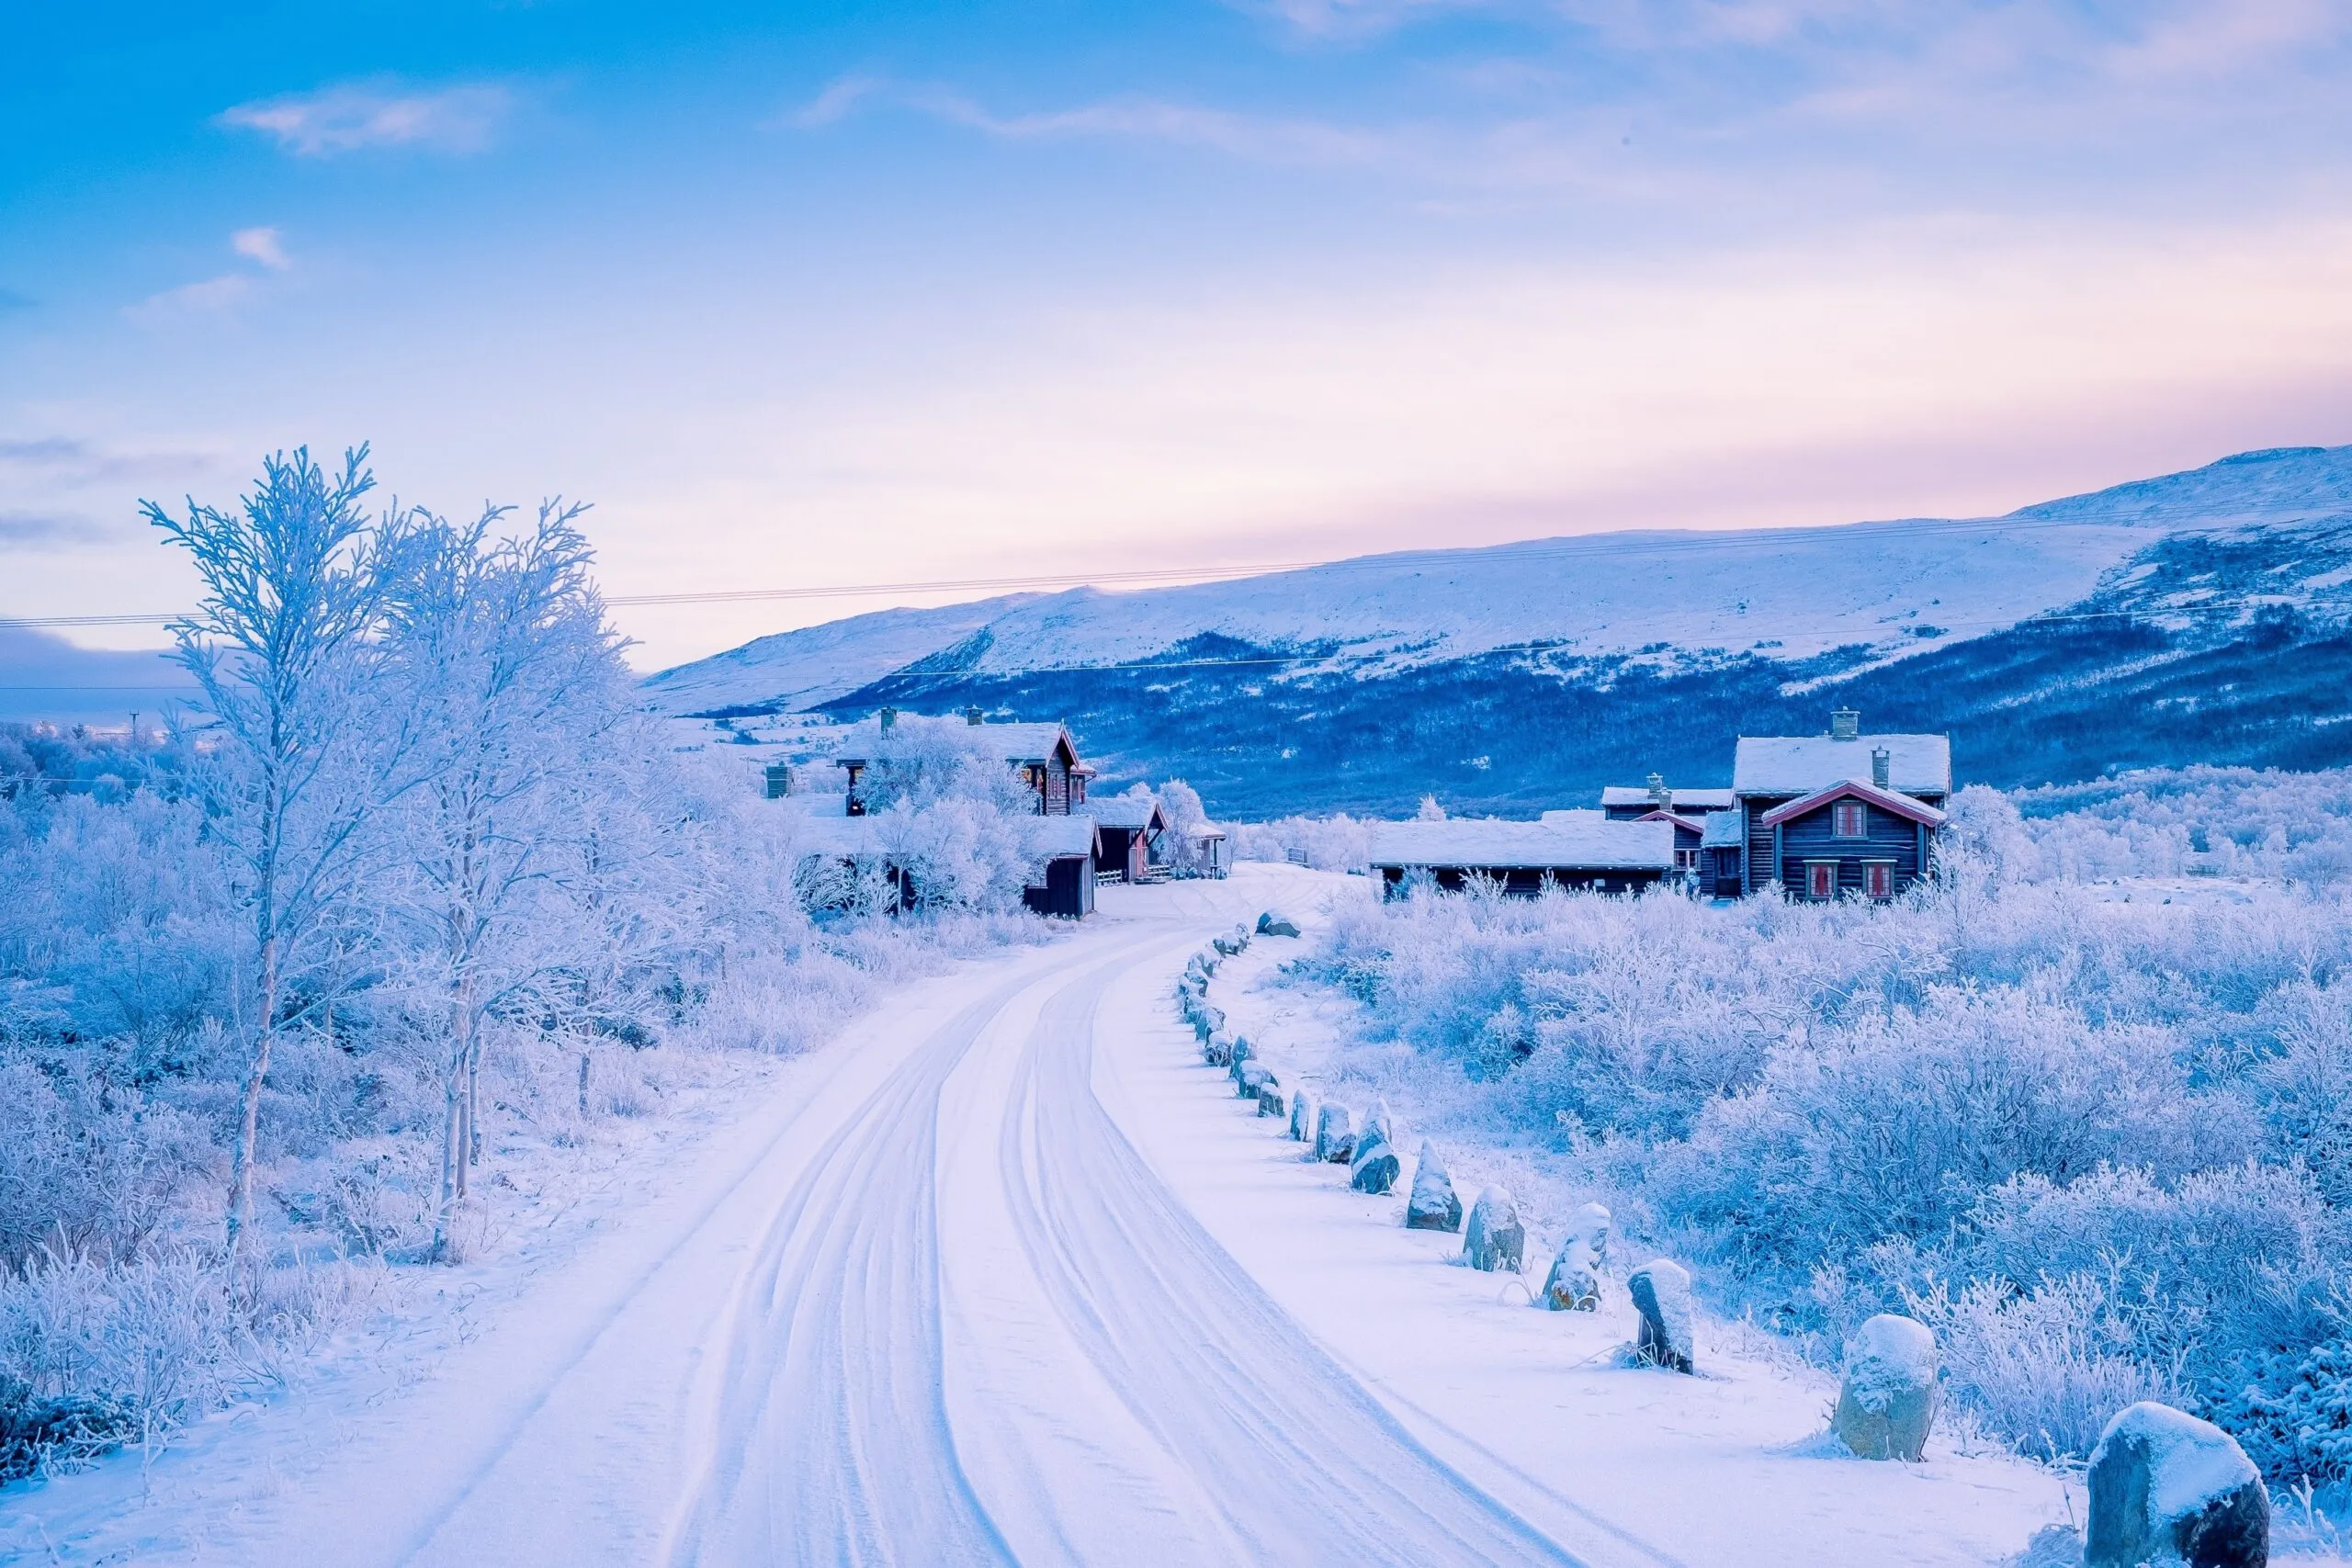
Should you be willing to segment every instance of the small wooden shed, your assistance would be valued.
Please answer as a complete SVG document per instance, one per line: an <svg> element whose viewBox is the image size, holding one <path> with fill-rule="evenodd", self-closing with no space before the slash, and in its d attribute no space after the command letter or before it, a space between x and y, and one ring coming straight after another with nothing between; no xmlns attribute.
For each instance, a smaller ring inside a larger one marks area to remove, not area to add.
<svg viewBox="0 0 2352 1568"><path fill-rule="evenodd" d="M1418 820L1378 824L1373 830L1370 863L1386 897L1399 895L1411 878L1425 875L1442 889L1457 890L1481 878L1508 895L1532 897L1554 886L1620 894L1655 886L1672 874L1676 828L1668 821L1613 821L1598 810L1550 812L1539 822L1474 819Z"/></svg>

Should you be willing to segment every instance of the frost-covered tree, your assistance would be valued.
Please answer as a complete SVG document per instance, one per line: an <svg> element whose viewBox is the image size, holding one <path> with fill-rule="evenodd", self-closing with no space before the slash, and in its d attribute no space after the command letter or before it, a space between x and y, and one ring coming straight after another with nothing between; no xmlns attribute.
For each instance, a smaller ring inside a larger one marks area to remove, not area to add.
<svg viewBox="0 0 2352 1568"><path fill-rule="evenodd" d="M389 615L390 684L423 730L414 761L418 779L396 818L404 866L400 908L421 936L412 964L435 994L446 1027L441 1160L433 1253L447 1256L452 1210L468 1197L469 1167L479 1160L479 1092L484 1018L570 962L586 922L571 904L580 837L590 823L581 798L604 785L608 741L628 711L620 640L605 627L602 604L588 575L592 553L575 523L583 507L547 502L529 531L492 542L506 509L490 509L469 525L422 517L410 537L409 561Z"/></svg>
<svg viewBox="0 0 2352 1568"><path fill-rule="evenodd" d="M260 1108L276 1042L332 994L327 979L354 882L363 872L368 819L394 788L401 754L416 733L411 716L376 701L382 649L377 634L410 525L398 508L372 521L360 503L373 486L364 446L346 454L339 473L314 464L306 448L266 458L261 480L233 511L188 501L184 516L142 502L145 517L187 551L203 588L198 610L172 625L175 659L197 682L202 733L195 778L209 808L212 830L236 863L248 938L239 1024L247 1049L226 1224L232 1249L250 1232Z"/></svg>
<svg viewBox="0 0 2352 1568"><path fill-rule="evenodd" d="M1155 794L1167 825L1161 842L1163 859L1173 870L1196 872L1204 868L1202 832L1209 819L1198 793L1183 780L1170 779L1161 785Z"/></svg>

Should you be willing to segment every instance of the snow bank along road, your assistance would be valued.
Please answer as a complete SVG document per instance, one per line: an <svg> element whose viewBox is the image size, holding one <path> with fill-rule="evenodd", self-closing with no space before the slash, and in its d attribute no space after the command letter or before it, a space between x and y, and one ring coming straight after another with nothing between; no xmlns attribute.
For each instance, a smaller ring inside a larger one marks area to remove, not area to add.
<svg viewBox="0 0 2352 1568"><path fill-rule="evenodd" d="M1432 1239L1374 1225L1330 1169L1303 1167L1198 1064L1167 1001L1175 973L1208 934L1315 883L1305 874L1249 867L1232 882L1104 890L1104 917L1067 940L909 988L707 1147L668 1193L601 1243L551 1269L422 1382L316 1419L266 1417L163 1461L153 1504L106 1473L65 1482L22 1503L52 1560L420 1563L1566 1563L1988 1562L2060 1508L2056 1487L2013 1465L1935 1476L1784 1454L1777 1473L1706 1414L1708 1397L1773 1415L1784 1445L1807 1436L1806 1392L1760 1375L1722 1385L1609 1370L1628 1420L1653 1400L1692 1468L1644 1461L1600 1488L1577 1483L1600 1450L1562 1451L1553 1409L1561 1320L1495 1303L1492 1279L1436 1266ZM1815 1506L1786 1506L1788 1465L1827 1475ZM1513 1364L1517 1344L1550 1329L1547 1356ZM1924 1522L1936 1540L1889 1557Z"/></svg>

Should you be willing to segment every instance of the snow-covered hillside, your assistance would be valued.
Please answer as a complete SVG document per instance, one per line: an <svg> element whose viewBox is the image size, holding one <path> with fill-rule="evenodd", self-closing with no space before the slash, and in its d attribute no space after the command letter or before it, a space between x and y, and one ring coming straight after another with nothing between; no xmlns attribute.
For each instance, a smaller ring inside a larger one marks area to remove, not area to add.
<svg viewBox="0 0 2352 1568"><path fill-rule="evenodd" d="M1204 637L1252 648L1313 655L1306 663L1369 678L1535 643L1587 657L1659 651L1763 655L1784 662L1865 644L1883 658L1990 632L2093 594L2107 576L2164 536L2185 529L2298 521L2352 512L2352 446L2248 453L2205 468L1980 520L1922 519L1813 529L1703 533L1643 532L1534 540L1486 548L1396 553L1232 581L1114 593L1090 589L931 610L887 611L774 637L654 676L647 684L671 712L762 706L776 711L819 707L892 671L984 677L1171 659Z"/></svg>

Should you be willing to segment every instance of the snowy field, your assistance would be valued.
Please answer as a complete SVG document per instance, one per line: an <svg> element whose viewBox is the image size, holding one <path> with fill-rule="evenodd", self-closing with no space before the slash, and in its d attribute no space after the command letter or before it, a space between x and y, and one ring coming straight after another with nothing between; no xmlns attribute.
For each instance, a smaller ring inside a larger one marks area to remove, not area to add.
<svg viewBox="0 0 2352 1568"><path fill-rule="evenodd" d="M448 1275L444 1312L418 1303L398 1342L354 1346L271 1397L209 1418L143 1472L135 1454L8 1496L0 1508L0 1554L47 1562L1536 1562L1605 1563L1996 1563L2082 1504L2057 1472L1939 1442L1917 1468L1845 1459L1825 1437L1829 1385L1737 1325L1702 1324L1698 1378L1622 1366L1632 1326L1620 1294L1597 1316L1533 1311L1519 1283L1453 1265L1453 1239L1400 1228L1401 1200L1350 1193L1340 1167L1310 1165L1200 1059L1168 1000L1175 973L1209 935L1272 905L1310 919L1349 878L1246 863L1231 881L1103 890L1102 918L1061 942L981 959L906 988L826 1047L787 1064L561 1256ZM1262 938L1216 982L1241 1018L1257 976L1304 944Z"/></svg>

